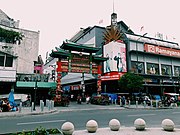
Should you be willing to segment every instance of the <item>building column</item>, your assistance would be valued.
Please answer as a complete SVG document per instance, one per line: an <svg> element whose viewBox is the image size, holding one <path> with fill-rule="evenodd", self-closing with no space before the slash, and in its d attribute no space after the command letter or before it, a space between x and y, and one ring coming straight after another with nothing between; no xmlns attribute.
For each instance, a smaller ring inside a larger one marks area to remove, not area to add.
<svg viewBox="0 0 180 135"><path fill-rule="evenodd" d="M57 62L57 81L56 79L57 83L56 92L55 102L60 102L61 100L61 91L62 93L61 86L61 71L62 73L61 66L61 62L60 58Z"/></svg>
<svg viewBox="0 0 180 135"><path fill-rule="evenodd" d="M98 67L98 71L97 84L97 94L100 94L102 89L101 86L101 72L102 74L101 69L102 67L99 63Z"/></svg>

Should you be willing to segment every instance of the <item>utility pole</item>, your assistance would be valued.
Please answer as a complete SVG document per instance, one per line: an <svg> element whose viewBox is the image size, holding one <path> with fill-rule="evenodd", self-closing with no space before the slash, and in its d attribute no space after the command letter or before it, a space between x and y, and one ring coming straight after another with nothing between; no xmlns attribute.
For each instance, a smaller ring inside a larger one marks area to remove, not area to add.
<svg viewBox="0 0 180 135"><path fill-rule="evenodd" d="M36 110L35 105L36 107L36 99L37 87L37 74L35 74L36 76L35 77L35 81L34 94L34 105L33 110L35 111Z"/></svg>
<svg viewBox="0 0 180 135"><path fill-rule="evenodd" d="M136 59L137 57L136 66L137 74L139 74L138 69L138 60L139 62L138 55L138 44L137 44L140 39L146 35L148 34L146 33L144 34L137 39L136 42Z"/></svg>
<svg viewBox="0 0 180 135"><path fill-rule="evenodd" d="M84 72L82 72L82 78L81 82L82 90L82 97L84 98L85 89L84 78Z"/></svg>

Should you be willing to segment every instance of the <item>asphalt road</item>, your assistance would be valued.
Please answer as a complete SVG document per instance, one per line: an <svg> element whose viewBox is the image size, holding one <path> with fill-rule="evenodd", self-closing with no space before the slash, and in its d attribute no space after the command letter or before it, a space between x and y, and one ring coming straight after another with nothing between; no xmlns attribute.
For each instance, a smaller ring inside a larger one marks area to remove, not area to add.
<svg viewBox="0 0 180 135"><path fill-rule="evenodd" d="M75 127L75 130L78 130L85 129L85 126L88 120L93 119L97 121L100 128L101 127L108 127L108 124L111 119L115 118L119 120L122 126L128 127L132 127L135 119L139 118L143 118L146 121L147 127L161 127L161 123L163 119L168 118L172 119L174 122L176 126L176 128L180 128L180 108L176 109L159 109L155 110L147 109L121 109L117 108L108 109L108 107L102 108L100 107L102 106L91 106L92 109L89 109L88 105L76 105L78 106L76 110L65 111L61 111L62 109L63 108L59 107L59 112L57 113L41 115L34 115L30 116L18 117L0 118L0 134L14 132L25 130L33 130L36 128L41 126L45 128L61 128L62 124L67 121L69 121L73 123ZM82 110L81 108L88 108Z"/></svg>

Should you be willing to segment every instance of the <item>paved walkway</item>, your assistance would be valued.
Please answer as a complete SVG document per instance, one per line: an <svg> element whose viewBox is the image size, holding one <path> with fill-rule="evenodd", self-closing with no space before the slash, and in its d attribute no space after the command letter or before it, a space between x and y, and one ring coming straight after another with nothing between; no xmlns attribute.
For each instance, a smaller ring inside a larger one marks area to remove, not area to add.
<svg viewBox="0 0 180 135"><path fill-rule="evenodd" d="M143 131L138 131L134 129L136 128L132 127L120 127L119 131L111 131L110 128L98 128L96 132L97 133L88 133L87 130L76 131L72 134L75 135L180 135L180 129L176 129L172 132L165 131L161 128L147 128Z"/></svg>

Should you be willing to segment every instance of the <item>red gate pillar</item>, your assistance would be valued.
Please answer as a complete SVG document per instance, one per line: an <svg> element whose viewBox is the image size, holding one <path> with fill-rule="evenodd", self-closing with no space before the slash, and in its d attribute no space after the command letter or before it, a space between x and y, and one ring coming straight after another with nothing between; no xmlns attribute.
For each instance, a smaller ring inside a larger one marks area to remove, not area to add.
<svg viewBox="0 0 180 135"><path fill-rule="evenodd" d="M59 103L61 100L61 91L62 93L61 86L61 71L62 73L61 66L61 60L60 60L58 61L57 62L57 70L56 68L57 72L57 81L56 79L57 83L56 92L55 102Z"/></svg>
<svg viewBox="0 0 180 135"><path fill-rule="evenodd" d="M97 94L100 94L102 89L101 88L101 76L102 72L101 69L102 67L99 63L98 68L98 72L97 85Z"/></svg>

